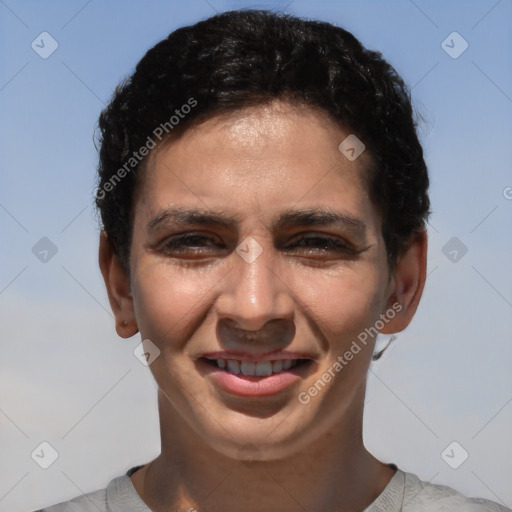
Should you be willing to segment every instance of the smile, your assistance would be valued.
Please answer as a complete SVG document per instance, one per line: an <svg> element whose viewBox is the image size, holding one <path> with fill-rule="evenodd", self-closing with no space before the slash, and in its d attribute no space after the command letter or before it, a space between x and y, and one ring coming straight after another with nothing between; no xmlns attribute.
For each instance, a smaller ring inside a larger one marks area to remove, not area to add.
<svg viewBox="0 0 512 512"><path fill-rule="evenodd" d="M274 395L285 390L293 384L303 380L313 372L316 365L311 359L280 359L257 362L231 359L211 359L203 357L197 360L197 366L200 374L211 381L223 391L233 395L249 397Z"/></svg>
<svg viewBox="0 0 512 512"><path fill-rule="evenodd" d="M224 369L228 372L234 374L241 374L247 376L268 376L272 374L276 374L294 367L298 363L299 359L286 359L260 362L256 363L248 361L241 361L229 359L218 359L214 361L219 369Z"/></svg>

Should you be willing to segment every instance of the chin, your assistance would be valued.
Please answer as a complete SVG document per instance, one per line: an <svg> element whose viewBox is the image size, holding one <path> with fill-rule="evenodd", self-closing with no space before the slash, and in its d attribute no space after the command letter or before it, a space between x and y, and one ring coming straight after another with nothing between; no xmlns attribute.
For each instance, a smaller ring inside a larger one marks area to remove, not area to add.
<svg viewBox="0 0 512 512"><path fill-rule="evenodd" d="M304 415L304 410L297 410L295 415L289 410L281 410L281 412L265 418L254 414L253 408L250 415L237 411L230 411L228 415L217 421L210 419L211 430L202 429L202 436L213 450L228 458L245 461L269 461L287 458L303 450L308 444L321 436L313 418L308 427L308 421ZM299 403L297 407L304 408Z"/></svg>

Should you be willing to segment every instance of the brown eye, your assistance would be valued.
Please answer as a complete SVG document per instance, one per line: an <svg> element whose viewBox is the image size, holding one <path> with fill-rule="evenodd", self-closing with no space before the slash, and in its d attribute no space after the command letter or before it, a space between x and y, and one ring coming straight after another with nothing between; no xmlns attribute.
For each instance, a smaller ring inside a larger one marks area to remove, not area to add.
<svg viewBox="0 0 512 512"><path fill-rule="evenodd" d="M214 249L219 249L219 244L214 238L196 234L186 234L184 235L180 235L167 240L162 247L163 252L170 254L171 253L187 253L210 252Z"/></svg>
<svg viewBox="0 0 512 512"><path fill-rule="evenodd" d="M310 236L308 237L302 237L291 244L291 247L296 247L309 249L310 251L319 253L324 252L339 252L352 254L356 254L358 252L346 244L336 238L319 236Z"/></svg>

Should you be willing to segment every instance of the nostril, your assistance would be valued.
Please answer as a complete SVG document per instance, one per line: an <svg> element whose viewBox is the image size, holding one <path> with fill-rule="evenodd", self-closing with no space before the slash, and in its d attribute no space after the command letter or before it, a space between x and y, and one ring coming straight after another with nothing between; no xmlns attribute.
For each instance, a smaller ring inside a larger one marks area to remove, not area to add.
<svg viewBox="0 0 512 512"><path fill-rule="evenodd" d="M269 350L282 350L291 343L295 335L295 327L293 322L288 320L275 319L266 323L264 329L254 330L248 330L242 329L236 326L233 320L226 318L218 322L216 330L217 338L220 344L228 350L236 351L241 350L248 352L255 352L260 351L263 347Z"/></svg>

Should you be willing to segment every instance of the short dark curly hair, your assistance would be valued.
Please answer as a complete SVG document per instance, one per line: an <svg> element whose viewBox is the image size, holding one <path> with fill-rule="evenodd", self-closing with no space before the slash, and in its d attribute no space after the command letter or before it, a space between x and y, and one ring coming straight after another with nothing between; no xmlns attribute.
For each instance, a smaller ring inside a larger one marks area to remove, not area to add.
<svg viewBox="0 0 512 512"><path fill-rule="evenodd" d="M321 109L363 141L372 161L367 173L370 197L382 217L382 231L391 267L413 237L425 226L429 215L428 174L418 137L408 88L392 66L384 60L379 52L367 50L350 32L326 22L305 20L291 15L262 10L235 10L222 13L190 26L179 28L148 51L137 65L134 74L117 86L110 102L99 117L100 138L98 181L95 196L103 227L114 250L124 268L129 272L129 256L133 226L133 199L138 180L142 176L148 150L171 134L185 130L192 125L217 114L280 100Z"/></svg>

